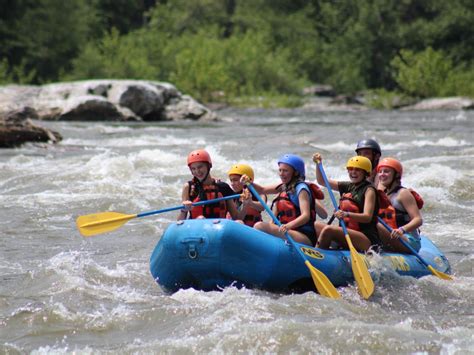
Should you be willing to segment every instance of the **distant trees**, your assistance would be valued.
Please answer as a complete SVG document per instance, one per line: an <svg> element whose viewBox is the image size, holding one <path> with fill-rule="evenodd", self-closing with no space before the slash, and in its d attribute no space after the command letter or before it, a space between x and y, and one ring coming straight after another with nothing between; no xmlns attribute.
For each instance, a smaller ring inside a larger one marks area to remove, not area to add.
<svg viewBox="0 0 474 355"><path fill-rule="evenodd" d="M371 89L381 89L422 97L437 95L474 95L474 61L474 2L465 0L364 0L342 1L316 0L195 0L67 0L0 0L0 82L39 83L61 80L97 78L129 78L171 81L184 91L203 100L229 100L241 96L274 95L298 95L303 86L313 82L333 85L340 93Z"/></svg>

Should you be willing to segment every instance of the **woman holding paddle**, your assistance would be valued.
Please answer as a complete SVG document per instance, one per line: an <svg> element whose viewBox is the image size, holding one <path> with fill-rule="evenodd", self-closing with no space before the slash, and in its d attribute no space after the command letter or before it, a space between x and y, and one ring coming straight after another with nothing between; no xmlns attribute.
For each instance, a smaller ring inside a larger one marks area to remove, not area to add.
<svg viewBox="0 0 474 355"><path fill-rule="evenodd" d="M178 220L184 220L189 215L189 219L204 218L226 218L228 212L233 219L241 219L239 213L233 200L223 200L216 203L208 204L197 206L192 206L193 203L234 195L233 191L228 184L212 177L210 173L212 166L212 162L209 153L205 150L200 149L190 152L187 158L187 164L193 176L192 180L189 181L183 186L182 193L183 208L178 216Z"/></svg>
<svg viewBox="0 0 474 355"><path fill-rule="evenodd" d="M378 189L383 191L388 197L393 208L393 212L391 216L387 213L381 218L394 229L390 232L383 226L379 225L379 233L384 245L384 249L391 251L405 253L410 253L410 250L402 244L399 238L404 238L411 246L417 252L421 247L418 229L422 224L422 218L419 207L419 203L422 206L421 198L417 193L402 186L401 181L403 170L402 164L397 159L391 158L383 158L377 167L379 182Z"/></svg>
<svg viewBox="0 0 474 355"><path fill-rule="evenodd" d="M254 179L254 172L251 166L244 164L235 164L229 169L228 174L230 185L234 193L243 194L244 198L236 199L234 200L239 211L241 211L244 215L242 222L250 227L252 227L258 222L262 221L262 217L261 212L265 209L258 200L258 198L253 196L247 188L241 181L241 177L244 175L248 176L252 183ZM267 196L263 194L260 196L266 203Z"/></svg>
<svg viewBox="0 0 474 355"><path fill-rule="evenodd" d="M338 181L327 178L328 189L337 190L341 195L339 207L334 214L339 220L343 220L347 229L348 234L353 245L358 251L365 251L369 250L371 246L380 244L377 228L377 220L378 202L376 188L366 179L372 173L372 166L371 162L368 158L361 156L357 156L350 158L346 165L350 181ZM325 249L329 249L333 241L345 248L349 248L344 230L341 226L328 225L320 222L316 222L315 227L318 238L316 246ZM313 160L318 163L316 170L316 176L319 184L324 184L326 183L320 170L321 166L322 158L321 154L317 153L313 155Z"/></svg>
<svg viewBox="0 0 474 355"><path fill-rule="evenodd" d="M316 208L315 193L311 187L305 181L305 164L301 157L293 154L285 154L278 160L279 174L282 183L268 186L253 185L259 193L264 193L268 194L277 193L279 194L272 204L276 217L281 225L265 222L259 222L255 224L254 228L284 239L287 232L296 242L308 245L314 246L316 239L313 225L316 218ZM247 176L243 176L244 182L248 183Z"/></svg>

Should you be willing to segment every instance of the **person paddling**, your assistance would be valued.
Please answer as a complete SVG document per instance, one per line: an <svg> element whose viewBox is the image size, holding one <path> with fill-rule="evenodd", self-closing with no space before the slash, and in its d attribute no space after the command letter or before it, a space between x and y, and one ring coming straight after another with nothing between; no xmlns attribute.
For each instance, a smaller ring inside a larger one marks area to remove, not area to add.
<svg viewBox="0 0 474 355"><path fill-rule="evenodd" d="M228 174L230 185L234 193L242 194L246 197L244 198L234 200L238 209L244 216L242 220L244 224L253 227L258 222L262 221L262 212L265 208L259 203L257 198L251 195L250 191L247 190L245 185L241 181L241 177L244 175L248 176L252 183L254 179L254 171L251 166L244 164L235 164L229 169ZM267 202L267 196L262 193L261 197L263 201Z"/></svg>
<svg viewBox="0 0 474 355"><path fill-rule="evenodd" d="M350 181L338 181L330 179L328 181L331 189L339 191L341 195L339 208L334 214L337 219L343 219L346 225L348 233L354 247L359 251L367 251L373 246L380 246L380 240L378 234L377 227L378 198L376 190L372 183L367 180L372 171L372 166L371 162L368 158L361 156L355 156L348 160L346 166ZM328 225L320 222L315 222L315 228L318 238L316 246L325 249L329 249L333 241L339 245L347 249L348 247L343 229L341 226ZM324 179L320 170L319 165L317 165L316 172L316 177L319 184L324 184ZM317 153L313 155L313 162L323 161L320 153Z"/></svg>
<svg viewBox="0 0 474 355"><path fill-rule="evenodd" d="M384 211L379 215L387 224L393 228L391 234L385 227L380 224L378 226L379 233L385 250L390 251L404 253L412 253L400 242L399 238L403 238L406 241L417 251L421 248L420 237L418 229L423 223L419 205L422 206L421 197L415 192L408 189L402 186L401 181L403 173L403 166L396 158L384 158L379 163L377 169L379 183L378 189L384 192L390 200L392 211Z"/></svg>
<svg viewBox="0 0 474 355"><path fill-rule="evenodd" d="M314 246L316 241L316 237L314 229L314 222L316 218L316 198L322 199L324 196L317 186L313 184L305 182L305 165L302 158L293 154L285 154L278 160L279 174L282 183L266 186L261 186L257 184L253 184L256 190L260 193L270 194L279 193L272 204L272 208L281 225L265 222L259 222L255 224L254 228L284 239L287 231L296 242L308 245ZM243 180L247 177L243 175ZM324 207L320 206L324 211Z"/></svg>
<svg viewBox="0 0 474 355"><path fill-rule="evenodd" d="M187 158L187 164L193 176L192 180L185 183L182 189L182 202L185 207L181 210L178 216L178 220L182 220L187 218L188 214L190 219L203 218L225 218L228 212L233 219L241 219L236 207L235 203L232 199L211 204L207 204L199 206L192 206L192 203L233 195L234 193L228 184L217 179L211 176L210 172L212 167L212 162L209 154L206 150L200 149L190 152Z"/></svg>

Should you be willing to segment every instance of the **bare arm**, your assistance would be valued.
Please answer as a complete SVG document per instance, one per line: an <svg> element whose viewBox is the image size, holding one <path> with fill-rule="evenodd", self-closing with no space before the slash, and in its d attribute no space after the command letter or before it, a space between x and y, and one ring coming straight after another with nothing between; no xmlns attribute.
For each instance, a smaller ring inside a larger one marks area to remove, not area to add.
<svg viewBox="0 0 474 355"><path fill-rule="evenodd" d="M245 214L243 210L239 211L238 210L234 201L235 200L226 200L226 206L233 220L243 219L245 216Z"/></svg>
<svg viewBox="0 0 474 355"><path fill-rule="evenodd" d="M316 200L315 204L316 212L318 216L324 219L326 219L328 215L327 211L322 203L318 200Z"/></svg>
<svg viewBox="0 0 474 355"><path fill-rule="evenodd" d="M286 224L286 228L289 230L292 229L296 229L301 226L305 224L309 221L311 217L309 193L305 190L301 190L298 196L298 198L300 209L301 214L297 218Z"/></svg>
<svg viewBox="0 0 474 355"><path fill-rule="evenodd" d="M279 192L279 190L277 189L281 184L282 183L277 183L265 186L257 184L258 183L253 182L252 184L257 192L262 195L271 194L275 194Z"/></svg>
<svg viewBox="0 0 474 355"><path fill-rule="evenodd" d="M411 220L406 224L402 227L406 232L410 232L415 230L420 227L423 223L421 213L417 206L416 201L411 192L407 189L402 189L398 196L399 201L403 206L409 215Z"/></svg>
<svg viewBox="0 0 474 355"><path fill-rule="evenodd" d="M259 201L255 201L251 198L251 194L249 191L250 195L250 198L247 199L243 201L243 206L242 204L243 209L252 208L260 212L264 210L265 209ZM266 202L267 200L267 196L264 194L260 194L261 199Z"/></svg>
<svg viewBox="0 0 474 355"><path fill-rule="evenodd" d="M181 209L178 215L177 220L182 220L186 219L188 212L191 208L191 203L189 195L189 186L187 182L183 187L182 190L182 200L183 204L187 207L185 209Z"/></svg>

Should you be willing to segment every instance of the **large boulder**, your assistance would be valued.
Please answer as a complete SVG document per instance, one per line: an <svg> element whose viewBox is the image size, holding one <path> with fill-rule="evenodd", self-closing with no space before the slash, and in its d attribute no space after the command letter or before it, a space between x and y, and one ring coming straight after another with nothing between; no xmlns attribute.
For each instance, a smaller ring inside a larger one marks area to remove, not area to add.
<svg viewBox="0 0 474 355"><path fill-rule="evenodd" d="M32 107L26 107L22 109L9 111L0 115L0 148L8 148L15 147L27 142L50 142L57 143L62 139L61 135L57 132L46 129L33 124L31 119L38 119L38 114Z"/></svg>
<svg viewBox="0 0 474 355"><path fill-rule="evenodd" d="M210 110L189 96L181 94L172 84L161 82L138 80L90 80L73 82L48 84L43 86L23 86L13 85L0 87L0 112L31 107L37 111L38 119L51 120L86 120L93 121L116 120L120 121L137 120L151 120L155 121L164 120L191 119L217 119L216 115ZM170 114L177 111L179 106L179 114Z"/></svg>

